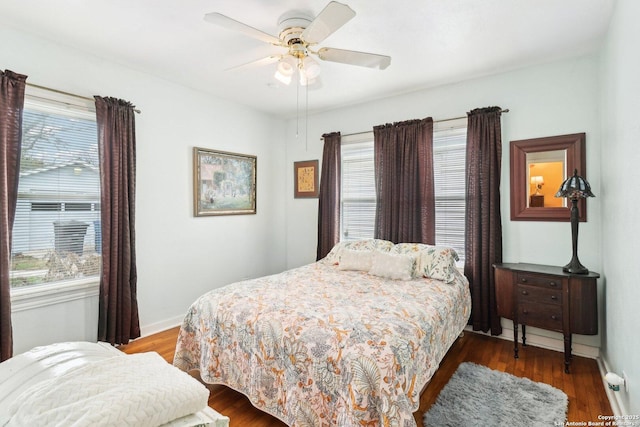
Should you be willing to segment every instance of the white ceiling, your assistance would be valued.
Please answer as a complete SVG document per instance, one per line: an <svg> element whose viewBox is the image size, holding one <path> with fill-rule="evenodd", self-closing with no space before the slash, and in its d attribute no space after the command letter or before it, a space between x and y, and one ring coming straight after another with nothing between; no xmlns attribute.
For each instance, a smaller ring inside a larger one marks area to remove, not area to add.
<svg viewBox="0 0 640 427"><path fill-rule="evenodd" d="M356 12L356 16L319 45L389 55L393 59L386 71L320 61L322 86L309 91L308 109L313 112L518 68L591 52L598 48L606 31L614 0L341 0ZM0 0L0 22L4 24L156 76L282 117L295 116L298 89L296 85L282 86L273 77L275 65L239 71L224 70L276 53L282 53L281 49L203 21L204 13L219 12L277 37L279 16L292 9L306 11L315 17L329 0L9 0ZM301 88L300 99L304 102L305 89Z"/></svg>

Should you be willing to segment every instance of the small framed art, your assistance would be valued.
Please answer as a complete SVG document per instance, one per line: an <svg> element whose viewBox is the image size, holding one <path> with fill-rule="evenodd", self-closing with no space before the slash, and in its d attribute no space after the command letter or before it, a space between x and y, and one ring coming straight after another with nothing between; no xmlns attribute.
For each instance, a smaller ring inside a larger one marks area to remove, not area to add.
<svg viewBox="0 0 640 427"><path fill-rule="evenodd" d="M256 214L256 172L257 160L256 156L212 150L203 148L194 147L193 151L194 171L194 216L234 215L239 214Z"/></svg>
<svg viewBox="0 0 640 427"><path fill-rule="evenodd" d="M294 198L317 198L319 194L319 183L318 178L319 174L318 167L318 160L312 160L308 161L302 161L294 162Z"/></svg>

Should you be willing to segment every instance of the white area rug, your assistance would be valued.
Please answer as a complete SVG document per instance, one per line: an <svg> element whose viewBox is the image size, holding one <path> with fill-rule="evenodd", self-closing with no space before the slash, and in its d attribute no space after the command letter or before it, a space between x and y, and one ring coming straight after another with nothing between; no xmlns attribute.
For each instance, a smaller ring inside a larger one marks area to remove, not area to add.
<svg viewBox="0 0 640 427"><path fill-rule="evenodd" d="M469 362L461 364L437 397L436 401L425 415L424 420L426 426L454 426L458 427L471 426L489 426L530 427L563 425L566 420L569 399L565 393L547 384L535 382L525 378L518 377Z"/></svg>

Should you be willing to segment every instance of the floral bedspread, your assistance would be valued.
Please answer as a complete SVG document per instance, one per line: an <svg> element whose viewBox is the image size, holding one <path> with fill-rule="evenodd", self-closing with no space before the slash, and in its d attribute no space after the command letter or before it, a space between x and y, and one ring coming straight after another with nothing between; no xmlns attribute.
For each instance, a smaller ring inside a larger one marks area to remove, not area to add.
<svg viewBox="0 0 640 427"><path fill-rule="evenodd" d="M256 407L280 419L290 426L416 426L412 413L418 409L420 392L438 367L440 361L467 323L471 304L467 280L461 275L452 283L423 278L406 281L386 279L358 271L341 271L329 263L321 261L278 274L232 284L212 291L199 298L190 308L181 327L173 364L186 371L198 369L204 382L215 384L224 384L247 395Z"/></svg>

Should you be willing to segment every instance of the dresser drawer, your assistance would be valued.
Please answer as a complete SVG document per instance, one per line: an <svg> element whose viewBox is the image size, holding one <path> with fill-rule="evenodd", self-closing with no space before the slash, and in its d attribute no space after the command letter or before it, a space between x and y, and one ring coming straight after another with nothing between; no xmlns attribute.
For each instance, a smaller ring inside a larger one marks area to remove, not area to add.
<svg viewBox="0 0 640 427"><path fill-rule="evenodd" d="M518 314L517 314L519 323L531 326L550 330L561 331L563 330L562 313L562 307L557 305L547 304L535 304L522 302L518 306Z"/></svg>
<svg viewBox="0 0 640 427"><path fill-rule="evenodd" d="M537 304L537 303L561 305L562 301L562 290L560 289L548 288L517 284L516 290L518 301L522 303L532 303Z"/></svg>
<svg viewBox="0 0 640 427"><path fill-rule="evenodd" d="M533 286L537 286L552 289L562 289L562 280L556 277L547 276L522 273L517 273L517 284L524 284Z"/></svg>

